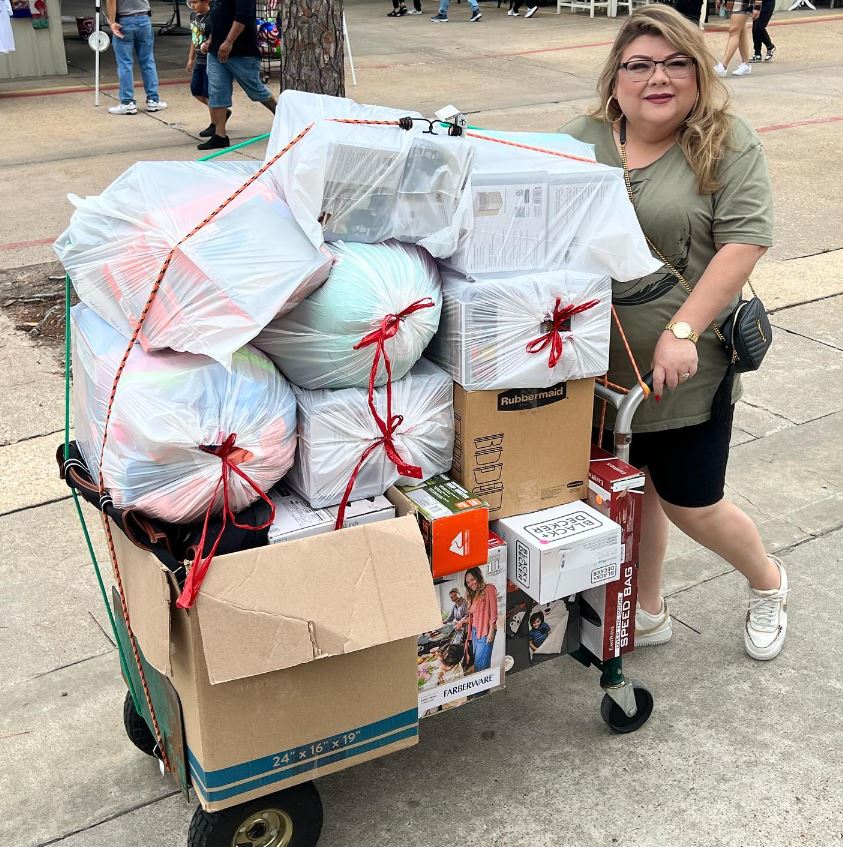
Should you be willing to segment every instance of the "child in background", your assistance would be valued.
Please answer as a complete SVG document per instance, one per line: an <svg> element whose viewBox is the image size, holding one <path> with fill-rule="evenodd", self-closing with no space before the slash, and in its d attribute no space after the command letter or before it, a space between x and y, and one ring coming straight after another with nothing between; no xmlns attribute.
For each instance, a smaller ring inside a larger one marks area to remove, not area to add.
<svg viewBox="0 0 843 847"><path fill-rule="evenodd" d="M542 612L534 612L530 618L530 627L528 635L530 651L535 652L545 641L550 633L551 629L549 625L546 621Z"/></svg>
<svg viewBox="0 0 843 847"><path fill-rule="evenodd" d="M200 102L207 106L209 93L207 70L207 53L202 50L202 45L209 41L211 32L210 0L187 0L187 4L191 11L190 18L190 26L191 42L186 70L192 73L190 84L191 94ZM198 133L200 137L211 138L214 134L214 125L212 122L207 128Z"/></svg>

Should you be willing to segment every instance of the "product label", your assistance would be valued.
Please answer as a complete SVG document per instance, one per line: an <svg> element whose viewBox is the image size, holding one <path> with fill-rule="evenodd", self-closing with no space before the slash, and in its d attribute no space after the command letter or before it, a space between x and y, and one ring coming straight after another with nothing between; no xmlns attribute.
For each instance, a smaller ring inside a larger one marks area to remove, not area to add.
<svg viewBox="0 0 843 847"><path fill-rule="evenodd" d="M618 562L612 562L607 564L598 566L591 571L591 584L594 585L611 581L618 578Z"/></svg>
<svg viewBox="0 0 843 847"><path fill-rule="evenodd" d="M545 389L525 388L517 388L498 393L497 398L497 411L518 411L539 408L567 399L567 385L564 381Z"/></svg>
<svg viewBox="0 0 843 847"><path fill-rule="evenodd" d="M516 538L516 581L526 588L530 588L530 554L529 547L520 540Z"/></svg>
<svg viewBox="0 0 843 847"><path fill-rule="evenodd" d="M591 530L600 528L602 525L596 518L584 511L575 511L553 519L526 526L522 529L543 544L565 540Z"/></svg>

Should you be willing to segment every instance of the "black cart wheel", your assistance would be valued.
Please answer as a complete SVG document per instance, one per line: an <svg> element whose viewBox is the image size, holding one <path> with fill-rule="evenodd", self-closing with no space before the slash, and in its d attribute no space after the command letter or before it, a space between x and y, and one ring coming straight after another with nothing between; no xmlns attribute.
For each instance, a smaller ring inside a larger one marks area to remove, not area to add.
<svg viewBox="0 0 843 847"><path fill-rule="evenodd" d="M653 711L654 701L651 692L643 686L636 685L633 687L637 709L636 715L629 717L624 712L611 698L608 694L604 695L601 705L601 716L603 720L612 731L622 734L634 732L646 723Z"/></svg>
<svg viewBox="0 0 843 847"><path fill-rule="evenodd" d="M141 715L137 712L130 692L127 691L124 703L123 714L124 726L129 740L140 750L147 755L154 756L157 745L155 738Z"/></svg>
<svg viewBox="0 0 843 847"><path fill-rule="evenodd" d="M196 809L189 828L188 847L315 847L320 837L323 819L322 801L314 784L308 782L220 812L207 812L200 808Z"/></svg>

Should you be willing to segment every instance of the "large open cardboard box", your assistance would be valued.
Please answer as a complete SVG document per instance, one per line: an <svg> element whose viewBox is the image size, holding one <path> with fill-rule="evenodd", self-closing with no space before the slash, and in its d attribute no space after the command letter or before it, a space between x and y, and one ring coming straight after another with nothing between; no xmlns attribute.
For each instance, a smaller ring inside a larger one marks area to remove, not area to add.
<svg viewBox="0 0 843 847"><path fill-rule="evenodd" d="M113 532L131 624L146 662L170 680L180 702L185 750L173 751L171 758L186 759L192 786L205 810L220 810L418 743L416 659L418 633L440 626L441 615L422 538L414 517L403 517L215 558L192 610L176 608L177 588L171 576L152 555L134 546L115 526Z"/></svg>

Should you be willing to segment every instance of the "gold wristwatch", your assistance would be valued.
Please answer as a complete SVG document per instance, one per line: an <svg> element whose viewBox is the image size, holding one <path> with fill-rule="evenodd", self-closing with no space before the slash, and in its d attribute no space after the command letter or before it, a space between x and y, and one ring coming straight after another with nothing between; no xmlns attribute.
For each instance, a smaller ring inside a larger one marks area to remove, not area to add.
<svg viewBox="0 0 843 847"><path fill-rule="evenodd" d="M671 322L666 325L665 329L672 332L677 339L684 340L691 340L695 345L700 337L687 322L681 321Z"/></svg>

